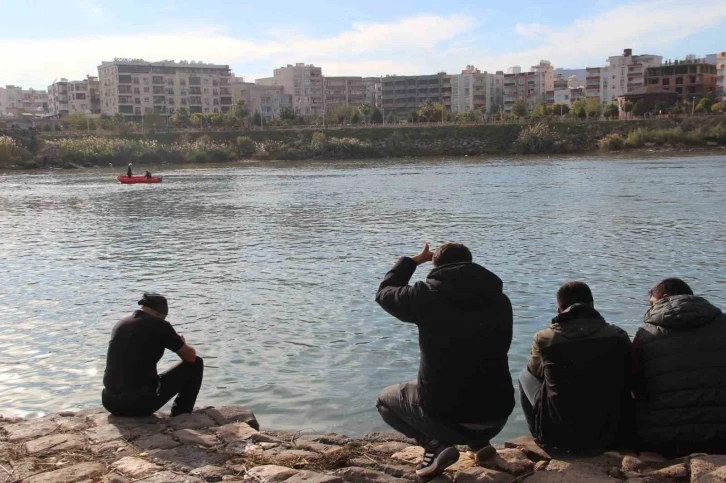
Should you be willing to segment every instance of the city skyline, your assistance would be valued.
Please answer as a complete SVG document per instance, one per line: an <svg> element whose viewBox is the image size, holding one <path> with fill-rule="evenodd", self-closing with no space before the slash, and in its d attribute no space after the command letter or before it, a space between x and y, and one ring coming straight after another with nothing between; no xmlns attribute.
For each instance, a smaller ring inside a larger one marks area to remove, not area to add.
<svg viewBox="0 0 726 483"><path fill-rule="evenodd" d="M0 83L45 90L56 78L82 79L95 73L99 63L118 57L140 57L150 61L172 59L229 64L235 74L250 80L271 75L272 70L291 63L304 62L324 67L326 76L370 76L431 74L442 71L455 74L470 63L489 73L519 64L525 69L545 58L557 68L582 68L602 65L606 58L630 47L637 54L653 54L675 59L691 54L701 56L725 50L726 3L707 0L696 0L687 5L669 0L623 2L598 0L587 6L573 1L558 2L525 0L515 5L473 6L461 0L443 4L427 0L390 4L380 1L346 2L345 6L320 0L298 3L283 0L270 9L253 2L232 3L212 0L200 5L184 0L166 0L154 5L133 1L119 5L98 0L72 0L69 5L50 2L15 2L0 0L6 27L0 35Z"/></svg>

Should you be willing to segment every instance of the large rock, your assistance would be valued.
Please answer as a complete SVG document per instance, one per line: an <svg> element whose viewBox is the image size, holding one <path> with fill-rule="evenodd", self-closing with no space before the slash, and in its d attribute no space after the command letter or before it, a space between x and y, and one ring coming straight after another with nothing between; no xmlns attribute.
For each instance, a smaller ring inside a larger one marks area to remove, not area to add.
<svg viewBox="0 0 726 483"><path fill-rule="evenodd" d="M401 480L392 476L380 472L358 467L348 467L336 471L333 473L347 483L399 483Z"/></svg>
<svg viewBox="0 0 726 483"><path fill-rule="evenodd" d="M49 419L44 418L15 424L12 424L4 426L6 433L7 442L16 443L29 439L34 439L51 433L57 430L58 426L56 423Z"/></svg>
<svg viewBox="0 0 726 483"><path fill-rule="evenodd" d="M518 448L524 451L527 457L535 461L552 459L552 457L543 449L539 446L531 436L523 436L510 441L505 442L505 448Z"/></svg>
<svg viewBox="0 0 726 483"><path fill-rule="evenodd" d="M203 433L199 431L187 429L184 429L173 432L173 436L181 442L185 444L195 445L199 445L207 447L214 447L217 443L217 438L212 434Z"/></svg>
<svg viewBox="0 0 726 483"><path fill-rule="evenodd" d="M386 460L378 461L374 460L369 457L357 457L348 460L347 465L357 467L376 470L397 478L404 478L414 480L418 478L415 475L415 467L411 465L392 463Z"/></svg>
<svg viewBox="0 0 726 483"><path fill-rule="evenodd" d="M25 445L26 451L31 455L43 452L52 452L81 449L85 447L85 440L80 434L55 434L28 441Z"/></svg>
<svg viewBox="0 0 726 483"><path fill-rule="evenodd" d="M169 419L169 424L174 430L189 429L195 430L196 429L203 429L215 426L215 422L208 416L202 413L192 413L190 414L183 414Z"/></svg>
<svg viewBox="0 0 726 483"><path fill-rule="evenodd" d="M162 470L162 468L141 458L128 456L123 458L113 463L113 467L119 472L134 479L142 478L158 472Z"/></svg>
<svg viewBox="0 0 726 483"><path fill-rule="evenodd" d="M226 476L230 474L230 470L226 468L220 466L208 465L191 471L190 474L194 476L198 477L202 479L206 482L214 482L221 481Z"/></svg>
<svg viewBox="0 0 726 483"><path fill-rule="evenodd" d="M499 450L495 456L480 463L480 465L487 468L501 471L512 474L516 476L522 475L534 471L535 463L528 458L523 450L518 448L510 448L508 449Z"/></svg>
<svg viewBox="0 0 726 483"><path fill-rule="evenodd" d="M417 444L414 440L406 437L400 433L396 432L370 432L365 435L363 439L366 441L374 443L395 441L400 442L406 443L410 445Z"/></svg>
<svg viewBox="0 0 726 483"><path fill-rule="evenodd" d="M410 446L396 453L391 456L392 459L396 460L410 464L416 465L421 463L423 459L424 451L423 447L417 446Z"/></svg>
<svg viewBox="0 0 726 483"><path fill-rule="evenodd" d="M261 465L253 468L247 471L245 479L249 479L259 483L278 483L284 481L298 473L298 470L276 465Z"/></svg>
<svg viewBox="0 0 726 483"><path fill-rule="evenodd" d="M232 423L214 429L218 438L222 440L225 444L233 445L237 445L249 440L255 442L265 442L278 443L277 439L259 432L247 424L245 423Z"/></svg>
<svg viewBox="0 0 726 483"><path fill-rule="evenodd" d="M90 426L89 422L85 418L75 417L64 417L55 419L54 421L58 426L61 431L69 432L76 431L82 431L86 429Z"/></svg>
<svg viewBox="0 0 726 483"><path fill-rule="evenodd" d="M161 464L172 464L186 470L190 470L201 467L211 465L219 465L224 463L229 457L223 454L207 451L194 446L189 446L183 445L175 448L164 450L153 450L149 452L152 457Z"/></svg>
<svg viewBox="0 0 726 483"><path fill-rule="evenodd" d="M454 478L454 483L510 483L514 481L514 477L505 473L490 469L484 468L475 467L459 471Z"/></svg>
<svg viewBox="0 0 726 483"><path fill-rule="evenodd" d="M99 462L86 462L49 472L38 474L22 480L23 483L72 483L97 477L106 473L106 465Z"/></svg>
<svg viewBox="0 0 726 483"><path fill-rule="evenodd" d="M371 451L383 454L391 455L405 449L410 446L406 443L391 441L392 442L387 442L372 444L370 447Z"/></svg>
<svg viewBox="0 0 726 483"><path fill-rule="evenodd" d="M175 440L169 435L161 433L145 436L136 439L133 444L140 449L145 451L159 449L170 449L181 445L181 443Z"/></svg>
<svg viewBox="0 0 726 483"><path fill-rule="evenodd" d="M690 462L691 483L713 483L722 481L726 481L726 479L720 480L718 474L711 474L720 468L726 466L726 455L715 455L713 456L700 456L692 458Z"/></svg>
<svg viewBox="0 0 726 483"><path fill-rule="evenodd" d="M347 444L353 441L349 437L335 433L326 433L328 434L321 435L317 434L313 435L308 434L306 435L302 435L296 440L306 441L325 444L330 445L335 445L342 446Z"/></svg>
<svg viewBox="0 0 726 483"><path fill-rule="evenodd" d="M260 427L258 422L252 411L242 407L234 406L223 406L218 408L206 408L199 411L203 413L215 421L216 424L220 426L238 422L244 422L259 432Z"/></svg>

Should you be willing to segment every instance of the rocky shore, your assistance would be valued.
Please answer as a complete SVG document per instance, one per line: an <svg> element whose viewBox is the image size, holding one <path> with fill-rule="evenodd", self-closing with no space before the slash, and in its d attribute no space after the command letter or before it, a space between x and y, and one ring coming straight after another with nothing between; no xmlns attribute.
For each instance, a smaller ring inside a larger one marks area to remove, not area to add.
<svg viewBox="0 0 726 483"><path fill-rule="evenodd" d="M253 412L239 407L202 408L189 415L170 418L162 414L140 419L121 418L109 415L103 408L61 413L31 420L0 418L0 483L132 483L196 483L221 481L259 483L404 483L417 480L414 471L423 451L397 433L371 433L360 439L334 434L318 434L307 432L261 431ZM530 437L520 437L499 447L497 456L479 466L462 451L461 459L443 475L433 479L433 483L573 483L584 482L601 483L630 482L653 483L707 483L726 482L726 456L695 455L670 461L654 453L611 452L588 458L549 454L537 446Z"/></svg>

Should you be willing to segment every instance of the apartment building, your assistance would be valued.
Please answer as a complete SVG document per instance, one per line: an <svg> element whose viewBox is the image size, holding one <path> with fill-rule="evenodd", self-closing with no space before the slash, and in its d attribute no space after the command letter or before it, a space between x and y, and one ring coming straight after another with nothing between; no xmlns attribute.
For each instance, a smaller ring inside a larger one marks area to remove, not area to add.
<svg viewBox="0 0 726 483"><path fill-rule="evenodd" d="M365 95L365 101L375 106L379 106L380 101L379 97L381 85L381 77L364 77L363 80Z"/></svg>
<svg viewBox="0 0 726 483"><path fill-rule="evenodd" d="M501 70L494 74L480 71L470 64L459 74L450 75L451 93L451 102L450 109L453 114L471 112L482 112L491 113L497 107L503 105L503 94L504 74Z"/></svg>
<svg viewBox="0 0 726 483"><path fill-rule="evenodd" d="M668 61L661 66L648 68L646 72L646 79L648 87L655 86L667 91L671 91L677 93L679 101L698 99L711 95L717 95L717 66L703 59L691 58L684 60Z"/></svg>
<svg viewBox="0 0 726 483"><path fill-rule="evenodd" d="M4 87L0 87L0 115L42 114L48 113L48 97L47 93L33 89L29 89L25 90L18 86L8 85Z"/></svg>
<svg viewBox="0 0 726 483"><path fill-rule="evenodd" d="M255 83L247 83L241 78L234 78L231 83L231 88L234 102L241 99L246 101L250 116L254 116L255 113L259 113L263 123L268 123L279 118L281 109L285 107L292 107L292 96L285 93L283 86L269 85L263 85Z"/></svg>
<svg viewBox="0 0 726 483"><path fill-rule="evenodd" d="M726 83L725 79L726 73L726 52L722 52L717 54L717 66L716 89L716 94L719 101L723 102L726 98Z"/></svg>
<svg viewBox="0 0 726 483"><path fill-rule="evenodd" d="M323 80L325 101L324 102L326 111L329 112L340 106L350 106L357 107L366 102L366 88L362 77L329 77L325 76Z"/></svg>
<svg viewBox="0 0 726 483"><path fill-rule="evenodd" d="M413 111L417 110L422 103L427 100L436 103L443 103L451 107L451 77L442 72L437 74L413 76L402 76L388 75L381 79L381 108L385 114L392 113L403 120Z"/></svg>
<svg viewBox="0 0 726 483"><path fill-rule="evenodd" d="M295 113L301 116L312 117L316 117L322 115L324 111L324 91L322 69L311 64L298 63L294 65L289 64L285 67L274 70L274 84L283 87L285 93L292 95L292 105Z"/></svg>
<svg viewBox="0 0 726 483"><path fill-rule="evenodd" d="M197 62L167 60L156 62L148 62L141 59L116 58L112 61L104 62L98 66L101 96L101 113L109 115L120 113L133 118L154 113L166 116L172 114L175 109L184 107L191 113L216 113L228 111L233 103L230 81L232 74L228 65L221 65Z"/></svg>
<svg viewBox="0 0 726 483"><path fill-rule="evenodd" d="M72 113L78 113L85 114L89 112L93 114L101 114L100 89L100 84L98 78L94 76L87 76L85 80L69 81L65 77L52 83L47 90L49 114L62 117Z"/></svg>
<svg viewBox="0 0 726 483"><path fill-rule="evenodd" d="M503 77L503 103L505 112L511 112L512 108L517 101L524 101L527 105L528 109L532 110L538 105L547 101L547 92L554 91L554 70L552 65L549 61L543 60L538 65L532 66L531 70L527 72L522 72L519 66L511 67Z"/></svg>
<svg viewBox="0 0 726 483"><path fill-rule="evenodd" d="M612 56L608 58L606 66L601 67L587 68L586 87L587 97L598 99L602 105L617 103L617 99L623 95L646 85L645 78L646 70L650 67L655 67L661 65L663 57L654 55L632 55L632 49L625 49L621 56Z"/></svg>

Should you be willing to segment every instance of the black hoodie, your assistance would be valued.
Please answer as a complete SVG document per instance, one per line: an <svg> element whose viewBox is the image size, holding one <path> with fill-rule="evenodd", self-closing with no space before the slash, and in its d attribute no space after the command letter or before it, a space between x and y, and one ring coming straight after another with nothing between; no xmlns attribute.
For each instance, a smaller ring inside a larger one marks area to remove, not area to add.
<svg viewBox="0 0 726 483"><path fill-rule="evenodd" d="M415 323L419 329L419 343L421 354L418 383L424 408L428 414L451 422L478 423L508 418L514 408L514 389L509 371L507 354L511 343L513 322L511 302L502 291L502 281L496 275L475 263L460 263L444 265L433 269L425 282L418 282L411 286L407 284L417 268L412 258L404 257L388 272L377 293L376 300L388 313L405 322Z"/></svg>

